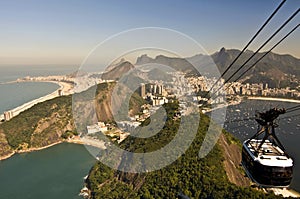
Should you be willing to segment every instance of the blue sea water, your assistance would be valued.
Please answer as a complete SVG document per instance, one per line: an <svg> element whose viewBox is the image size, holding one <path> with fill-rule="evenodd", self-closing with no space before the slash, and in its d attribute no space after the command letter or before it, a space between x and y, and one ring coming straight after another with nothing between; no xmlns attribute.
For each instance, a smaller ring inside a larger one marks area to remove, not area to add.
<svg viewBox="0 0 300 199"><path fill-rule="evenodd" d="M90 155L85 146L81 145L64 143L43 150L30 153L18 154L6 160L0 161L0 198L11 199L17 199L21 198L36 199L42 198L49 199L56 198L60 199L77 198L82 198L79 193L84 184L83 177L87 175L91 167L96 161L94 157ZM53 83L40 82L6 83L22 77L29 76L39 76L58 75L69 74L77 69L74 67L10 67L0 67L1 72L0 77L0 115L4 111L9 110L32 100L46 95L56 90L59 86Z"/></svg>
<svg viewBox="0 0 300 199"><path fill-rule="evenodd" d="M79 194L84 184L84 178L88 173L90 169L95 163L96 159L91 155L83 145L64 143L42 150L29 153L18 154L6 160L0 162L0 198L3 199L78 199L82 198Z"/></svg>
<svg viewBox="0 0 300 199"><path fill-rule="evenodd" d="M245 100L240 104L235 106L231 106L227 108L226 122L224 128L230 132L242 141L248 139L257 132L257 123L254 119L251 120L239 121L246 118L254 117L256 109L261 112L274 107L285 108L293 107L300 104L287 102L275 101L248 100ZM280 115L276 121L278 125L276 129L276 134L285 148L289 155L293 158L294 162L294 166L293 179L290 187L300 192L300 153L299 149L300 137L300 116L299 118L300 110Z"/></svg>
<svg viewBox="0 0 300 199"><path fill-rule="evenodd" d="M0 115L5 111L10 110L25 103L38 98L46 95L54 91L60 87L56 84L52 83L40 82L33 82L11 83L7 83L16 80L16 79L28 76L39 76L60 75L67 74L71 73L77 69L73 66L67 66L63 67L59 66L0 66L1 73L0 74Z"/></svg>
<svg viewBox="0 0 300 199"><path fill-rule="evenodd" d="M16 80L16 79L28 76L41 76L58 75L62 75L69 74L77 70L79 68L76 66L67 66L49 65L45 65L39 66L41 65L28 66L12 65L6 66L0 65L0 72L1 70L0 77L0 83L12 81Z"/></svg>
<svg viewBox="0 0 300 199"><path fill-rule="evenodd" d="M15 83L1 84L0 87L1 98L0 99L0 114L1 114L5 111L10 110L25 103L46 95L53 92L59 88L59 85L54 83L42 82L23 82L21 83Z"/></svg>

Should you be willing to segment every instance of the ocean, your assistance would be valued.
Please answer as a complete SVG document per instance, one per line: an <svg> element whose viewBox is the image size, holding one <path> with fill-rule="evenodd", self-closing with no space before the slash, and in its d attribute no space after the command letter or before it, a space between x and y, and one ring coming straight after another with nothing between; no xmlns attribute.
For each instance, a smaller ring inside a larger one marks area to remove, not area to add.
<svg viewBox="0 0 300 199"><path fill-rule="evenodd" d="M59 88L59 85L54 83L42 82L24 82L20 83L13 83L1 84L0 87L1 98L0 99L0 114L3 114L4 111L7 111L19 106L25 103L41 97L53 92Z"/></svg>
<svg viewBox="0 0 300 199"><path fill-rule="evenodd" d="M56 83L39 82L32 82L12 83L8 82L14 81L20 78L28 76L39 76L60 75L69 74L75 71L77 68L73 66L67 66L63 67L59 66L13 66L0 66L1 73L0 76L0 114L3 114L4 111L10 110L19 106L34 99L44 96L54 91L60 87Z"/></svg>
<svg viewBox="0 0 300 199"><path fill-rule="evenodd" d="M78 195L84 184L83 177L87 175L90 169L96 160L87 150L83 145L64 143L42 150L29 153L17 154L6 160L0 161L0 198L13 199L36 199L43 198L47 199L58 198L67 198L78 199L83 197ZM14 108L32 100L46 95L56 90L59 86L54 83L38 82L7 83L21 77L30 76L38 76L61 75L69 74L77 69L74 67L61 67L57 66L45 67L22 67L14 66L6 67L0 66L1 71L0 78L0 91L1 95L0 102L0 114L6 111Z"/></svg>
<svg viewBox="0 0 300 199"><path fill-rule="evenodd" d="M2 83L16 80L16 79L28 76L41 76L58 75L62 75L69 74L75 71L80 67L76 66L69 66L49 65L45 65L39 66L41 65L28 66L12 65L6 66L0 65L1 74L0 75L0 83Z"/></svg>
<svg viewBox="0 0 300 199"><path fill-rule="evenodd" d="M65 143L59 144L49 148L29 153L17 154L6 160L0 162L0 198L7 199L79 199L83 197L78 195L84 184L84 178L88 173L90 169L95 163L96 159L91 155L83 145Z"/></svg>

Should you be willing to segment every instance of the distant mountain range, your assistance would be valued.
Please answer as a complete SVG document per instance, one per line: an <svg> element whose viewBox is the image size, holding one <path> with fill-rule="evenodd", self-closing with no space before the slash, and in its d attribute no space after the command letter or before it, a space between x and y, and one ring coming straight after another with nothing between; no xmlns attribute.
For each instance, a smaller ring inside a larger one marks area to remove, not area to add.
<svg viewBox="0 0 300 199"><path fill-rule="evenodd" d="M125 62L121 62L117 64L109 66L103 74L102 74L101 78L105 80L120 80L120 78L122 78L122 82L127 84L128 85L133 85L143 83L148 79L155 80L163 80L169 82L173 81L172 80L172 76L166 73L166 69L161 68L160 69L158 64L153 64L153 67L137 68L134 65L127 61L123 60ZM138 69L136 70L131 70L133 69ZM128 72L130 71L130 75ZM128 73L127 75L124 74Z"/></svg>
<svg viewBox="0 0 300 199"><path fill-rule="evenodd" d="M118 64L112 67L106 69L108 70L102 74L102 79L107 80L118 80L121 76L129 71L135 67L130 63L131 62L125 61L123 62Z"/></svg>
<svg viewBox="0 0 300 199"><path fill-rule="evenodd" d="M254 83L260 83L258 82L268 83L272 87L283 87L287 86L287 82L290 82L291 76L295 75L298 80L300 76L300 60L290 55L282 55L276 54L271 52L267 55L259 62L244 76L245 82ZM223 48L220 51L213 54L212 58L222 73L235 58L240 52L239 50L227 50ZM253 51L246 51L238 60L236 64L235 63L229 73L231 76L232 71L236 71L238 67L242 65L249 57L253 55ZM253 60L246 64L246 69L250 66L261 57L265 52L256 54ZM245 70L241 70L233 79L235 79L239 75ZM225 78L229 78L229 75L226 75Z"/></svg>
<svg viewBox="0 0 300 199"><path fill-rule="evenodd" d="M267 55L246 74L242 79L245 83L268 83L270 87L283 87L288 86L291 81L292 83L293 75L298 79L300 79L300 59L294 57L290 55L280 55L272 52ZM160 55L154 58L151 58L146 55L143 55L137 58L136 65L152 63L157 63L170 66L176 70L184 72L188 74L200 74L196 69L200 69L199 71L210 74L215 73L213 65L215 64L220 72L223 73L241 51L239 50L222 48L221 50L209 56L200 54L187 58L176 58ZM224 77L226 79L242 65L254 52L248 50L242 54L242 55L226 74ZM236 79L236 78L256 61L265 53L259 53L240 71L230 80L232 81Z"/></svg>
<svg viewBox="0 0 300 199"><path fill-rule="evenodd" d="M135 64L136 66L154 63L154 64L158 65L158 64L167 66L177 71L181 71L189 75L209 75L218 73L222 74L226 69L238 55L242 51L235 49L227 49L223 48L211 55L205 55L199 54L192 57L184 58L167 57L163 55L159 55L154 58L152 58L146 55L139 56ZM284 87L289 86L291 87L299 85L300 73L300 59L294 57L290 55L280 55L272 52L267 55L240 79L238 80L247 83L268 83L269 87ZM123 61L113 66L110 66L102 76L103 79L108 79L117 80L125 73L136 67L128 61L122 60ZM224 77L226 80L255 52L247 50L242 55L226 74ZM242 70L237 73L230 81L233 81L243 72L262 56L264 52L257 54L250 62L245 65ZM148 75L155 79L155 77L159 78L166 75L157 68L149 70Z"/></svg>

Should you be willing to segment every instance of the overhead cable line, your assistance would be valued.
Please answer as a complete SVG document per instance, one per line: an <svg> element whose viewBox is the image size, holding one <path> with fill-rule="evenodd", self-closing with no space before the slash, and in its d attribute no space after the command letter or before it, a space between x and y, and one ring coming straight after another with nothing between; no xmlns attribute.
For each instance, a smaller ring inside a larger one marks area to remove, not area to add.
<svg viewBox="0 0 300 199"><path fill-rule="evenodd" d="M233 81L234 82L235 82L241 78L243 76L251 69L259 62L268 54L276 47L284 40L293 32L298 28L300 24L299 24L296 26L288 33L279 41L269 50L262 55L259 59L246 70ZM231 82L229 86L225 86L227 87L225 89L229 88L232 84Z"/></svg>
<svg viewBox="0 0 300 199"><path fill-rule="evenodd" d="M298 108L291 110L286 112L286 113L290 113L295 111L300 110L300 108Z"/></svg>
<svg viewBox="0 0 300 199"><path fill-rule="evenodd" d="M256 117L251 117L249 118L238 119L236 120L225 121L225 123L240 122L245 121L252 120L256 119L254 118Z"/></svg>
<svg viewBox="0 0 300 199"><path fill-rule="evenodd" d="M300 116L300 114L294 114L296 115L287 116L279 119L284 119L296 117Z"/></svg>
<svg viewBox="0 0 300 199"><path fill-rule="evenodd" d="M268 39L268 40L263 43L244 63L224 82L224 84L219 87L213 94L217 93L226 83L230 81L232 77L233 77L249 62L264 46L275 36L293 19L298 13L300 10L299 8L280 26ZM288 36L296 29L298 28L299 24L283 38L276 44L271 48L273 49ZM260 61L262 58L259 60Z"/></svg>
<svg viewBox="0 0 300 199"><path fill-rule="evenodd" d="M299 24L296 26L287 34L279 41L268 51L262 56L253 64L245 71L237 78L234 80L236 81L242 77L244 75L252 68L260 61L268 54L276 47L284 40L293 32L298 28L300 24Z"/></svg>
<svg viewBox="0 0 300 199"><path fill-rule="evenodd" d="M294 109L300 107L300 105L295 105L297 106L290 107L285 110L288 111L292 109Z"/></svg>
<svg viewBox="0 0 300 199"><path fill-rule="evenodd" d="M280 4L273 12L265 22L255 34L246 45L243 49L238 55L231 63L221 75L214 83L211 87L208 93L212 91L213 87L220 81L223 76L224 78L224 76L237 60L244 52L248 47L254 40L264 28L274 16L286 1L287 0L283 0Z"/></svg>

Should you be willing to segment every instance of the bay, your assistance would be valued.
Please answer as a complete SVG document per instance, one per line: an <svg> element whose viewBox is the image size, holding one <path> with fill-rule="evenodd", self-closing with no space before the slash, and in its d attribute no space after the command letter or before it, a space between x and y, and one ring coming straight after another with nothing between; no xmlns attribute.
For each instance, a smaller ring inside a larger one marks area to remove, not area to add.
<svg viewBox="0 0 300 199"><path fill-rule="evenodd" d="M295 106L300 104L295 103L276 101L249 100L246 100L238 105L227 107L226 120L224 128L238 138L243 142L245 140L249 138L257 132L257 121L253 120L238 121L242 119L250 118L255 116L255 111L263 112L275 107L280 108L287 108ZM299 148L300 138L300 116L299 118L300 110L293 112L280 115L276 121L279 126L274 130L276 130L276 134L284 146L288 154L293 158L294 162L294 168L293 179L290 187L300 192L300 152Z"/></svg>
<svg viewBox="0 0 300 199"><path fill-rule="evenodd" d="M0 77L0 83L3 83L16 80L16 79L28 76L34 77L37 76L62 75L64 75L72 73L78 69L78 66L70 65L66 66L56 65L34 65L30 66L14 65L1 65L0 68L1 72Z"/></svg>
<svg viewBox="0 0 300 199"><path fill-rule="evenodd" d="M48 199L78 199L83 197L78 195L83 186L84 178L88 173L90 169L96 160L87 150L84 145L73 144L69 143L62 143L46 149L29 153L17 154L6 160L0 161L0 198L11 199L41 199L39 198Z"/></svg>
<svg viewBox="0 0 300 199"><path fill-rule="evenodd" d="M24 66L18 65L11 65L5 66L1 65L0 68L1 71L0 76L0 115L5 111L10 110L30 101L46 95L51 93L60 87L57 84L45 82L33 82L11 83L6 83L28 76L34 77L38 76L63 75L69 74L77 70L78 67L74 66L45 65Z"/></svg>
<svg viewBox="0 0 300 199"><path fill-rule="evenodd" d="M22 82L20 83L14 83L0 84L0 91L1 95L0 100L0 114L1 114L5 111L10 110L19 106L23 104L44 96L49 94L53 92L59 88L59 85L54 83L46 82Z"/></svg>

